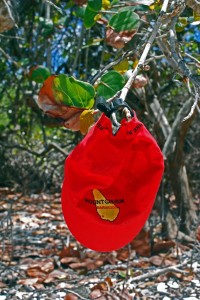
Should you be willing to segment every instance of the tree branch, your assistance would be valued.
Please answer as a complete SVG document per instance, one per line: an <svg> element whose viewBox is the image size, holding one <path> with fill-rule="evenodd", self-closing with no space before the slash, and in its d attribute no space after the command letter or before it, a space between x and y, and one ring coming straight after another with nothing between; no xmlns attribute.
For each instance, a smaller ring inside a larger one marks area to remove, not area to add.
<svg viewBox="0 0 200 300"><path fill-rule="evenodd" d="M139 68L144 65L144 63L151 47L155 39L160 27L162 24L162 20L163 16L166 12L169 1L170 0L164 0L160 13L160 14L151 34L147 42L143 52L139 60L138 64L134 70L133 70L132 74L124 87L121 92L121 97L124 102L125 100L125 99L130 88L135 78L138 73Z"/></svg>
<svg viewBox="0 0 200 300"><path fill-rule="evenodd" d="M19 66L17 62L10 57L12 56L9 56L0 46L0 52L9 60L18 68L19 68Z"/></svg>
<svg viewBox="0 0 200 300"><path fill-rule="evenodd" d="M65 15L65 14L60 7L57 6L52 2L48 0L44 0L45 2L55 8L60 14Z"/></svg>
<svg viewBox="0 0 200 300"><path fill-rule="evenodd" d="M177 133L178 128L181 123L182 122L185 115L186 114L187 114L192 104L192 99L190 98L189 100L185 102L185 103L178 113L175 120L174 120L171 131L168 135L166 140L162 151L165 158L172 152L172 141Z"/></svg>
<svg viewBox="0 0 200 300"><path fill-rule="evenodd" d="M46 154L52 149L56 149L57 150L61 153L66 157L68 156L68 153L64 150L58 145L54 143L53 142L48 144L44 149L39 152L34 151L22 145L18 145L14 144L12 145L8 145L4 143L0 142L0 145L8 149L20 149L28 152L29 153L34 155L38 157L44 156Z"/></svg>

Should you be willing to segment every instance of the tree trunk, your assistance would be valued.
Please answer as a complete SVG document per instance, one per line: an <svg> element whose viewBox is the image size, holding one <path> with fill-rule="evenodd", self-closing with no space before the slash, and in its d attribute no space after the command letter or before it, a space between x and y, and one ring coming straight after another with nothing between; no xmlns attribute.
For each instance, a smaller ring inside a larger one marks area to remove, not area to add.
<svg viewBox="0 0 200 300"><path fill-rule="evenodd" d="M154 98L151 108L153 112L157 127L159 127L165 141L163 148L163 152L165 159L168 172L170 179L171 186L175 196L175 200L177 205L176 216L172 215L169 210L165 213L167 220L166 224L167 226L168 236L172 238L179 237L185 238L187 234L191 234L191 230L192 226L197 219L197 216L190 189L188 179L186 167L184 163L183 147L184 145L186 135L191 124L195 116L194 115L189 118L183 123L183 118L187 115L190 108L192 104L192 100L188 100L181 109L177 115L176 119L171 127L157 98ZM179 230L185 233L186 235L177 233ZM169 207L168 203L166 203L165 207ZM163 200L167 202L167 199Z"/></svg>

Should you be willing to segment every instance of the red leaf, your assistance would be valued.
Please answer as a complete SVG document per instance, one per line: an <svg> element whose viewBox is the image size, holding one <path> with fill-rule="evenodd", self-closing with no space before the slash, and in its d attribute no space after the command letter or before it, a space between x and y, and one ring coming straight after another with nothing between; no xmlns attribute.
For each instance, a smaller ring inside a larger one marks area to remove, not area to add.
<svg viewBox="0 0 200 300"><path fill-rule="evenodd" d="M37 278L37 281L35 281L40 283L44 281L46 277L46 274L41 271L40 268L31 268L26 271L26 272L28 276L32 277Z"/></svg>
<svg viewBox="0 0 200 300"><path fill-rule="evenodd" d="M79 124L79 119L80 115L84 109L74 107L70 107L57 102L56 102L52 86L53 86L53 81L56 76L57 75L52 75L47 78L44 83L41 89L40 88L39 96L37 100L37 103L40 109L45 113L50 116L54 118L61 118L60 125L73 130L79 130L80 125Z"/></svg>
<svg viewBox="0 0 200 300"><path fill-rule="evenodd" d="M111 46L115 48L120 49L124 47L126 43L130 41L136 33L136 30L130 31L125 31L117 32L113 30L113 29L109 27L106 32L106 43Z"/></svg>
<svg viewBox="0 0 200 300"><path fill-rule="evenodd" d="M61 259L65 257L80 257L80 254L78 250L74 249L74 246L72 245L67 246L69 247L65 247L60 251L59 256Z"/></svg>
<svg viewBox="0 0 200 300"><path fill-rule="evenodd" d="M74 0L75 4L80 5L78 6L82 6L87 3L87 0Z"/></svg>

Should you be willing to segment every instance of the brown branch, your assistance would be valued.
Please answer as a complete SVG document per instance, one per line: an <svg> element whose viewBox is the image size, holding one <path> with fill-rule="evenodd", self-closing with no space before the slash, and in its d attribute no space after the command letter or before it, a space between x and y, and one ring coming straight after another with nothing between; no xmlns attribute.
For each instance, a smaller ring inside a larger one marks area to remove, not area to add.
<svg viewBox="0 0 200 300"><path fill-rule="evenodd" d="M8 149L19 149L25 151L38 157L40 157L46 155L50 150L55 149L59 151L61 153L66 157L68 156L68 153L64 150L58 145L54 143L51 143L46 146L45 149L44 149L39 152L34 151L22 145L18 145L12 144L14 145L8 145L1 142L0 141L0 145Z"/></svg>
<svg viewBox="0 0 200 300"><path fill-rule="evenodd" d="M9 56L0 46L0 52L9 60L18 68L19 68L19 64L14 60L10 57L12 56Z"/></svg>
<svg viewBox="0 0 200 300"><path fill-rule="evenodd" d="M171 132L171 126L170 126L166 116L156 96L155 96L152 103L151 102L150 107L156 120L158 123L162 131L164 138L167 139L167 138Z"/></svg>
<svg viewBox="0 0 200 300"><path fill-rule="evenodd" d="M186 65L179 51L177 53L176 46L177 39L175 31L175 26L177 19L177 17L174 17L172 21L172 23L170 31L170 42L171 52L172 56L177 63L178 65L178 70L183 76L188 77L193 84L200 92L200 80L197 78L199 77L194 76L191 71Z"/></svg>
<svg viewBox="0 0 200 300"><path fill-rule="evenodd" d="M166 140L162 151L165 158L173 151L172 148L172 141L175 137L177 134L178 129L183 120L184 117L188 112L191 107L192 103L192 101L190 98L189 100L185 102L183 106L179 111L174 121L170 132L168 135Z"/></svg>
<svg viewBox="0 0 200 300"><path fill-rule="evenodd" d="M121 98L125 101L127 94L130 89L133 82L135 78L138 73L140 67L144 65L146 59L152 45L156 37L163 22L163 16L165 15L169 2L169 0L164 0L160 13L160 14L150 35L148 39L143 52L139 60L138 64L133 71L132 74L122 90L121 91Z"/></svg>

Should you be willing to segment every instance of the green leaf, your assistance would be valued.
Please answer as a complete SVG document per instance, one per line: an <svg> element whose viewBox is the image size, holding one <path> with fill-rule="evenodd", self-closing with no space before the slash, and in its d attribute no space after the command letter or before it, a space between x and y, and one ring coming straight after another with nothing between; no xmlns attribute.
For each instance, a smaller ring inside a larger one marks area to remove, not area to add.
<svg viewBox="0 0 200 300"><path fill-rule="evenodd" d="M119 0L114 0L112 1L111 2L111 6L119 3Z"/></svg>
<svg viewBox="0 0 200 300"><path fill-rule="evenodd" d="M122 89L125 83L125 81L124 77L117 72L115 71L109 71L101 77L100 83L98 84L97 91L97 96L101 96L105 98L106 100L113 96L121 89Z"/></svg>
<svg viewBox="0 0 200 300"><path fill-rule="evenodd" d="M31 80L36 82L39 83L43 83L51 74L49 69L43 66L38 66L31 68L29 75Z"/></svg>
<svg viewBox="0 0 200 300"><path fill-rule="evenodd" d="M56 76L53 81L53 90L55 98L57 103L60 103L69 106L80 108L85 108L89 109L93 107L94 103L95 90L94 90L93 86L88 83L81 81L77 80L73 77L69 77L66 75L62 74Z"/></svg>
<svg viewBox="0 0 200 300"><path fill-rule="evenodd" d="M85 7L80 7L78 6L75 11L75 15L80 18L83 19L84 18L85 10L86 10Z"/></svg>
<svg viewBox="0 0 200 300"><path fill-rule="evenodd" d="M89 8L86 8L84 16L84 26L87 28L89 28L93 26L96 22L96 20L94 20L95 16L99 13L91 11Z"/></svg>
<svg viewBox="0 0 200 300"><path fill-rule="evenodd" d="M100 9L101 11L102 4L102 0L88 0L88 3L85 11L84 18L84 26L87 28L89 28L93 26L96 22L95 17L99 12Z"/></svg>
<svg viewBox="0 0 200 300"><path fill-rule="evenodd" d="M121 278L125 279L127 276L126 272L120 271L119 270L118 274Z"/></svg>
<svg viewBox="0 0 200 300"><path fill-rule="evenodd" d="M130 31L137 30L139 26L139 15L134 12L130 10L126 10L121 12L120 12L112 17L109 22L109 26L113 28L114 30L118 32L125 31Z"/></svg>
<svg viewBox="0 0 200 300"><path fill-rule="evenodd" d="M92 12L93 11L97 12L101 9L102 5L102 0L88 0L87 8L88 6Z"/></svg>

